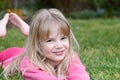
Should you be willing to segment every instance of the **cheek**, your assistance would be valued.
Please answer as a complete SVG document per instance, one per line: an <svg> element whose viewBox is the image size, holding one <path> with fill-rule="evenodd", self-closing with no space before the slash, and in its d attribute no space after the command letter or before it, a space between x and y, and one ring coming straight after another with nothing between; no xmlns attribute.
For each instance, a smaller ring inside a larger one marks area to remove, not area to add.
<svg viewBox="0 0 120 80"><path fill-rule="evenodd" d="M50 46L45 46L44 45L43 50L45 54L49 54L52 50L52 47Z"/></svg>
<svg viewBox="0 0 120 80"><path fill-rule="evenodd" d="M70 48L70 44L69 41L65 41L67 42L64 44L66 47L66 48Z"/></svg>

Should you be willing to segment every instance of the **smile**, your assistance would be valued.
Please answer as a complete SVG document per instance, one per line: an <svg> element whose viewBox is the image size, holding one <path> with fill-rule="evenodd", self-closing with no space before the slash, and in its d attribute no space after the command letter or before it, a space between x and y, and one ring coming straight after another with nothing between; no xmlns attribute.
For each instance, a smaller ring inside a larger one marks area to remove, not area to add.
<svg viewBox="0 0 120 80"><path fill-rule="evenodd" d="M56 51L52 53L55 53L55 55L62 55L64 52L64 50L60 51Z"/></svg>

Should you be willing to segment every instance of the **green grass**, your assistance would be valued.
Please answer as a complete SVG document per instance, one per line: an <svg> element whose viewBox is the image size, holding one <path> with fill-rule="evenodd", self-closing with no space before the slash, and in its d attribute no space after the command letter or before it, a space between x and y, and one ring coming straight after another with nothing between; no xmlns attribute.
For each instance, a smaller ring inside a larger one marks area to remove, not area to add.
<svg viewBox="0 0 120 80"><path fill-rule="evenodd" d="M81 48L80 52L80 56L81 60L86 67L86 68L90 75L91 79L92 80L119 80L120 78L120 19L98 19L80 20L74 20L68 19L70 23L71 27L71 28L77 39L79 43ZM0 51L7 48L8 47L16 46L20 46L20 47L24 46L25 40L26 40L24 36L22 36L18 30L14 28L9 28L8 31L9 31L7 37L0 39ZM13 76L13 79L10 80L15 80L15 77L17 76ZM1 77L0 80L2 80ZM2 71L1 68L0 70ZM16 80L18 80L17 78Z"/></svg>

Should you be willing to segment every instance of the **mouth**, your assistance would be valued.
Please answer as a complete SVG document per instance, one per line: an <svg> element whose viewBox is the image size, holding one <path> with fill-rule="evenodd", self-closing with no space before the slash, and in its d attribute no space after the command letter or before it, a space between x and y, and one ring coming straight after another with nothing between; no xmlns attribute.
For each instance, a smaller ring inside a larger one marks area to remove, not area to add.
<svg viewBox="0 0 120 80"><path fill-rule="evenodd" d="M58 51L52 52L56 55L58 55L58 56L63 54L64 52L64 50L60 51Z"/></svg>

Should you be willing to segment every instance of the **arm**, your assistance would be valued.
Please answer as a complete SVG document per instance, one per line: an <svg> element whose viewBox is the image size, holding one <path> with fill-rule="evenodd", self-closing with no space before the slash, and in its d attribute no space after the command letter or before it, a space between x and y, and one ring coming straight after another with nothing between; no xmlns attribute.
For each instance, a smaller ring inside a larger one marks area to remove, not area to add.
<svg viewBox="0 0 120 80"><path fill-rule="evenodd" d="M12 59L24 51L24 48L12 47L10 48L8 48L0 52L0 65L3 63L2 67L5 68L8 64L12 62Z"/></svg>

